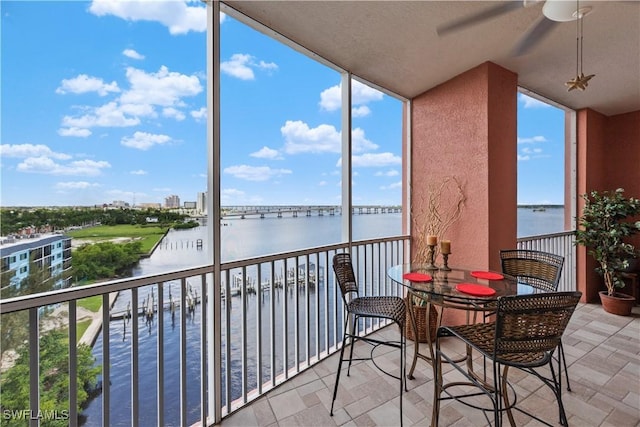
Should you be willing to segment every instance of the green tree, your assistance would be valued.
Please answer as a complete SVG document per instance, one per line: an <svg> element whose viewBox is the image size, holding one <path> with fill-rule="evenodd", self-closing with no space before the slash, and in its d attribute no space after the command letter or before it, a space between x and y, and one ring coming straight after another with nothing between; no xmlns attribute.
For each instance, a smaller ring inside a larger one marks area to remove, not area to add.
<svg viewBox="0 0 640 427"><path fill-rule="evenodd" d="M42 335L39 340L40 350L40 410L62 411L69 411L69 369L68 336L57 328ZM19 411L29 408L29 352L27 347L23 347L14 366L7 370L2 376L0 396L0 408L3 414L7 411ZM77 350L77 403L79 412L89 397L89 392L97 385L97 376L101 370L100 366L94 366L95 361L89 346L80 343ZM3 416L2 426L25 426L25 420L15 418L6 420ZM55 427L68 425L68 420L42 420L41 425Z"/></svg>
<svg viewBox="0 0 640 427"><path fill-rule="evenodd" d="M142 247L141 242L137 241L123 244L117 244L110 242L102 242L89 245L85 245L79 248L73 253L72 262L74 274L78 280L94 280L106 278L112 278L123 274L138 262Z"/></svg>

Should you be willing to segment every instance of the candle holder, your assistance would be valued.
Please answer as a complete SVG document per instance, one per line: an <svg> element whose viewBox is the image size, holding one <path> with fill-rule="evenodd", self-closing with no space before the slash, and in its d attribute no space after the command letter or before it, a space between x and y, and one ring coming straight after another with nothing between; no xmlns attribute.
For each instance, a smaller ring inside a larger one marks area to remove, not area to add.
<svg viewBox="0 0 640 427"><path fill-rule="evenodd" d="M442 254L443 258L443 266L439 268L441 269L439 270L447 271L451 271L451 268L449 268L448 263L448 258L450 254L448 253L444 253Z"/></svg>
<svg viewBox="0 0 640 427"><path fill-rule="evenodd" d="M436 270L439 268L435 265L434 261L435 255L435 249L436 245L432 245L427 245L428 248L427 253L427 264L425 268L428 270Z"/></svg>

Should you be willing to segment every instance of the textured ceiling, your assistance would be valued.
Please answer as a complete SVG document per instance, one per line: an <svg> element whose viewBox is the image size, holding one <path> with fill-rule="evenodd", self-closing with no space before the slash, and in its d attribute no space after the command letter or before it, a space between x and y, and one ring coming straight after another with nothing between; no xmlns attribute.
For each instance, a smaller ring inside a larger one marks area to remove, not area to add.
<svg viewBox="0 0 640 427"><path fill-rule="evenodd" d="M509 2L455 1L442 2L432 1L224 1L231 7L355 75L407 98L412 98L485 61L492 61L518 74L520 86L572 109L590 108L608 116L640 109L640 1L608 1L590 2L594 10L584 18L584 74L596 74L585 91L568 91L564 83L576 75L576 22L567 22L556 24L551 32L526 55L512 56L512 50L523 34L541 14L543 2L528 7L516 8L512 12L441 37L436 32L437 27L453 20ZM234 14L224 4L222 10Z"/></svg>

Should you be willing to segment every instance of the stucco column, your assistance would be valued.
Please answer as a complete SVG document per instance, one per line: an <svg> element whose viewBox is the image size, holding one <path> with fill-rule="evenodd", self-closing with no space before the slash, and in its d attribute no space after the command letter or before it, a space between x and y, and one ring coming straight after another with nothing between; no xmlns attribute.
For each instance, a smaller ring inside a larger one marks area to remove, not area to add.
<svg viewBox="0 0 640 427"><path fill-rule="evenodd" d="M517 221L517 75L495 64L487 62L465 72L413 99L412 106L412 157L411 180L412 212L420 212L422 202L427 199L426 190L430 183L439 182L446 176L454 176L462 183L466 199L466 205L459 221L453 225L445 237L452 241L452 253L449 259L450 266L467 268L500 270L499 249L516 247Z"/></svg>

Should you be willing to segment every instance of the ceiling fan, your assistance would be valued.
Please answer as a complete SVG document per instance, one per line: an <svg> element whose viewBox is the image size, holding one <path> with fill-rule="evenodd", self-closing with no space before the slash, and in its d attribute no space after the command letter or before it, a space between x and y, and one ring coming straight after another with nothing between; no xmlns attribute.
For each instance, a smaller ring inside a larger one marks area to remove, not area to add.
<svg viewBox="0 0 640 427"><path fill-rule="evenodd" d="M543 3L542 13L523 35L512 50L511 55L518 56L526 54L560 23L580 19L591 11L593 1L583 0L578 3L570 0L520 0L503 2L473 15L460 18L438 27L436 32L441 36L456 32L520 9Z"/></svg>

